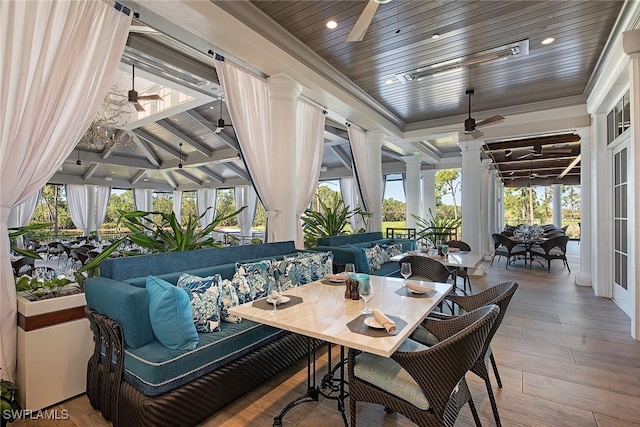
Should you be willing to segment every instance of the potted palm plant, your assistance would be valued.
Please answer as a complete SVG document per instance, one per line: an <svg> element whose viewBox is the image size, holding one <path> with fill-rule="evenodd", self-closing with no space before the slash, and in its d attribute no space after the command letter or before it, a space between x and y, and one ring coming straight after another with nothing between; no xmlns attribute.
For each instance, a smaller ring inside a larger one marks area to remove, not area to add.
<svg viewBox="0 0 640 427"><path fill-rule="evenodd" d="M428 247L434 247L444 242L455 238L457 231L461 224L461 218L456 218L448 215L443 217L437 218L430 208L429 210L427 218L422 218L416 215L412 214L413 217L416 221L417 226L422 230L417 233L422 245Z"/></svg>

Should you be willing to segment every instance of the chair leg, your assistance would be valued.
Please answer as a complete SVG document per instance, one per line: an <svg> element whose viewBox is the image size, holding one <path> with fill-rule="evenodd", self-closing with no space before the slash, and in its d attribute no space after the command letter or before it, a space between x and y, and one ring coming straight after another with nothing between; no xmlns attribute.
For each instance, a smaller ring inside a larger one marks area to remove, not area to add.
<svg viewBox="0 0 640 427"><path fill-rule="evenodd" d="M571 271L567 260L565 258L565 263L567 267L569 274Z"/></svg>
<svg viewBox="0 0 640 427"><path fill-rule="evenodd" d="M550 265L551 261L549 258L548 263L548 271L550 274Z"/></svg>
<svg viewBox="0 0 640 427"><path fill-rule="evenodd" d="M489 382L488 376L485 382L485 383L487 390L492 409L497 427L501 427L500 417L499 417L497 405L495 399L490 381Z"/></svg>
<svg viewBox="0 0 640 427"><path fill-rule="evenodd" d="M502 388L502 384L500 376L498 370L496 362L494 358L493 354L490 355L490 360L494 373L499 388Z"/></svg>
<svg viewBox="0 0 640 427"><path fill-rule="evenodd" d="M350 402L350 423L351 427L356 427L356 400L352 397L349 398Z"/></svg>
<svg viewBox="0 0 640 427"><path fill-rule="evenodd" d="M481 424L478 413L472 398L470 396L468 404L469 404L470 409L473 416L476 427L481 427L482 424Z"/></svg>

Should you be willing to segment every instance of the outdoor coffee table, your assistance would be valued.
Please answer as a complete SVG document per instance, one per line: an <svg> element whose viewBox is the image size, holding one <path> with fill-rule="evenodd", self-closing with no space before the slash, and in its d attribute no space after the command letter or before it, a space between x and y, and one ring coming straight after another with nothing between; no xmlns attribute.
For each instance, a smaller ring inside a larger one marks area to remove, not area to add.
<svg viewBox="0 0 640 427"><path fill-rule="evenodd" d="M286 406L280 414L274 418L274 426L282 426L282 418L288 410L300 403L318 400L320 394L324 395L315 383L315 357L311 357L312 349L311 339L313 338L341 346L341 360L344 361L344 347L351 348L389 358L414 330L443 299L450 292L452 284L410 281L434 288L437 292L431 297L403 295L403 279L370 276L370 281L373 288L373 296L367 305L372 309L379 309L386 315L393 318L399 326L395 333L373 336L365 331L353 327L360 326L358 319L362 316L360 312L364 302L344 299L345 285L328 285L317 281L285 291L283 295L302 298L302 302L289 307L285 304L278 306L278 311L275 315L268 310L257 307L251 302L229 309L231 313L246 319L303 335L309 337L310 350L308 376L308 388L306 393ZM344 371L342 361L340 367L339 394L336 399L345 424L348 425L345 412L344 399L348 396L344 390ZM330 358L328 372L333 373Z"/></svg>

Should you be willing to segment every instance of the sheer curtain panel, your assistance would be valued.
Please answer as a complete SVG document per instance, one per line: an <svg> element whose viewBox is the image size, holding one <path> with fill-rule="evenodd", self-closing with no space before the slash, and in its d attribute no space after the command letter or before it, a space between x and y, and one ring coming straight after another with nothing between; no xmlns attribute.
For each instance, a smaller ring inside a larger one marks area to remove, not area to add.
<svg viewBox="0 0 640 427"><path fill-rule="evenodd" d="M41 189L31 195L21 203L11 209L10 218L8 222L9 228L14 227L21 227L27 225L32 217L40 195Z"/></svg>
<svg viewBox="0 0 640 427"><path fill-rule="evenodd" d="M325 114L321 109L299 99L297 109L297 160L296 164L298 177L296 215L297 219L296 248L304 249L304 238L301 219L302 215L313 199L318 183L322 161L324 136Z"/></svg>
<svg viewBox="0 0 640 427"><path fill-rule="evenodd" d="M135 209L139 211L148 212L153 211L153 191L146 189L133 189L133 194Z"/></svg>
<svg viewBox="0 0 640 427"><path fill-rule="evenodd" d="M215 218L217 198L217 190L214 188L206 188L202 189L197 189L197 204L198 214L200 218L199 222L201 228L204 228L210 224L213 220ZM206 215L202 216L205 212L206 210Z"/></svg>
<svg viewBox="0 0 640 427"><path fill-rule="evenodd" d="M0 367L3 378L15 380L16 346L16 294L10 264L7 220L11 209L42 188L69 155L87 128L107 93L123 52L132 18L115 9L113 3L101 0L0 1L0 49L1 53L0 84L0 187Z"/></svg>
<svg viewBox="0 0 640 427"><path fill-rule="evenodd" d="M93 187L89 188L84 185L66 184L65 189L68 205L72 221L75 227L83 231L83 235L87 236L89 232L89 215L95 210L89 206L89 200L88 191L93 190Z"/></svg>
<svg viewBox="0 0 640 427"><path fill-rule="evenodd" d="M247 207L237 215L238 226L240 229L240 235L243 237L251 237L251 228L255 219L257 203L257 195L255 189L251 186L246 185L235 187L234 191L235 205L237 210L245 206Z"/></svg>
<svg viewBox="0 0 640 427"><path fill-rule="evenodd" d="M364 210L369 212L369 206L376 206L373 200L371 184L374 179L380 180L381 176L372 176L372 169L368 165L368 159L367 140L365 132L354 126L349 126L347 129L353 158L354 174L356 181L361 203Z"/></svg>
<svg viewBox="0 0 640 427"><path fill-rule="evenodd" d="M277 160L272 158L271 122L268 85L264 79L230 61L218 60L215 65L223 91L227 99L227 106L239 143L239 147L253 185L266 210L267 222L267 241L274 241L274 223L278 221L278 212L275 208L277 182L274 182L272 170L282 166Z"/></svg>
<svg viewBox="0 0 640 427"><path fill-rule="evenodd" d="M358 192L355 178L351 177L346 178L340 178L340 184L341 192L344 205L350 210L353 210L360 206L357 195ZM354 215L349 218L349 223L353 232L365 227L363 218L359 215Z"/></svg>
<svg viewBox="0 0 640 427"><path fill-rule="evenodd" d="M111 191L111 187L103 186L97 186L96 193L96 199L95 222L95 226L96 230L99 230L104 221L106 216L107 208L110 197Z"/></svg>
<svg viewBox="0 0 640 427"><path fill-rule="evenodd" d="M183 192L181 191L173 191L173 211L175 214L178 224L181 224L181 216L182 200L182 196Z"/></svg>

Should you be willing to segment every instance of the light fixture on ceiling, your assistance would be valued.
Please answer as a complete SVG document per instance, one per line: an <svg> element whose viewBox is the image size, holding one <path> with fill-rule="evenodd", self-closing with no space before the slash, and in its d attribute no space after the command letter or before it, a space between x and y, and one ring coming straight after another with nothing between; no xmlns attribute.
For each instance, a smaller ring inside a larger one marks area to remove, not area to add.
<svg viewBox="0 0 640 427"><path fill-rule="evenodd" d="M214 133L218 134L223 131L224 127L232 127L232 125L231 124L227 125L224 120L222 116L223 110L222 106L223 102L223 98L221 97L219 98L220 102L220 117L217 122L217 126L214 132Z"/></svg>
<svg viewBox="0 0 640 427"><path fill-rule="evenodd" d="M524 56L529 54L529 39L511 43L463 57L455 58L449 60L420 67L416 69L401 73L396 74L396 78L404 84L414 81L419 81L428 76L435 76L465 68L481 64L498 60L505 60L512 57L519 56Z"/></svg>
<svg viewBox="0 0 640 427"><path fill-rule="evenodd" d="M322 165L320 169L321 172L326 172L328 169L329 168L325 165Z"/></svg>
<svg viewBox="0 0 640 427"><path fill-rule="evenodd" d="M375 3L381 4L385 4L391 2L391 0L374 0Z"/></svg>
<svg viewBox="0 0 640 427"><path fill-rule="evenodd" d="M80 151L81 150L77 149L77 158L76 165L81 166L82 164L82 162L80 158Z"/></svg>
<svg viewBox="0 0 640 427"><path fill-rule="evenodd" d="M178 168L181 169L183 168L182 159L182 143L179 143L179 161Z"/></svg>
<svg viewBox="0 0 640 427"><path fill-rule="evenodd" d="M238 151L236 155L236 160L241 160L242 158L240 152Z"/></svg>
<svg viewBox="0 0 640 427"><path fill-rule="evenodd" d="M551 37L549 37L542 40L541 44L544 45L548 45L554 42L555 40L555 38Z"/></svg>
<svg viewBox="0 0 640 427"><path fill-rule="evenodd" d="M396 81L393 79L387 79L386 81L385 79L385 84L388 85L392 84Z"/></svg>
<svg viewBox="0 0 640 427"><path fill-rule="evenodd" d="M336 21L332 20L330 20L326 23L326 27L329 29L333 29L337 28L338 25Z"/></svg>
<svg viewBox="0 0 640 427"><path fill-rule="evenodd" d="M512 150L511 149L507 149L506 151L505 149L505 157L510 157L512 153Z"/></svg>
<svg viewBox="0 0 640 427"><path fill-rule="evenodd" d="M118 129L127 123L131 115L131 111L120 102L114 98L118 96L123 97L117 85L112 85L89 126L79 141L79 145L88 148L103 150L116 146L123 149L130 149L135 148L135 143L132 138L123 138L124 134L118 135Z"/></svg>
<svg viewBox="0 0 640 427"><path fill-rule="evenodd" d="M542 154L542 146L541 144L538 144L534 145L533 155L536 157L540 157Z"/></svg>
<svg viewBox="0 0 640 427"><path fill-rule="evenodd" d="M435 40L436 40L440 38L440 34L439 33L435 33L430 37Z"/></svg>
<svg viewBox="0 0 640 427"><path fill-rule="evenodd" d="M106 176L104 179L109 182L113 180L114 179L110 176Z"/></svg>

